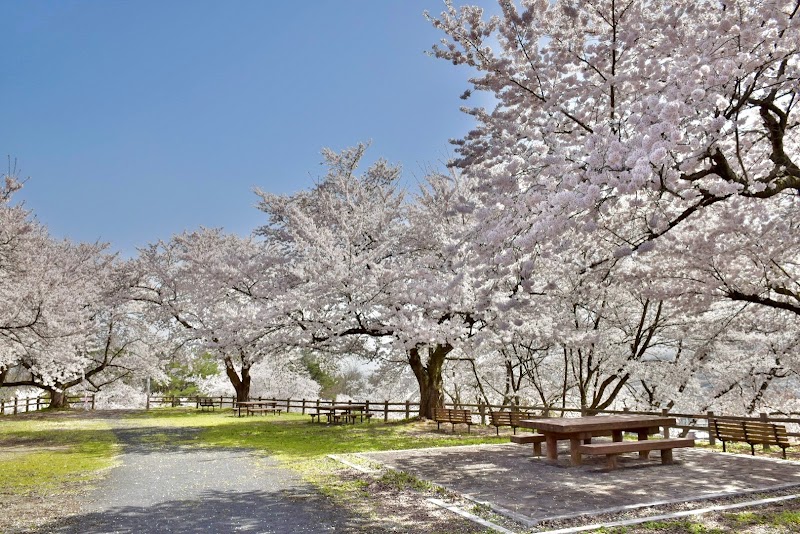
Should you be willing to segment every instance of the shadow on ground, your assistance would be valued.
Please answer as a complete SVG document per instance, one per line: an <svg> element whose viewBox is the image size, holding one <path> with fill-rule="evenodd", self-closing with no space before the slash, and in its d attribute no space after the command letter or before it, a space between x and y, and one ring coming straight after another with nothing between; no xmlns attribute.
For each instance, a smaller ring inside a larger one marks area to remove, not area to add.
<svg viewBox="0 0 800 534"><path fill-rule="evenodd" d="M362 455L504 510L511 517L530 525L544 521L579 516L588 516L673 503L740 495L755 491L769 491L783 488L800 486L800 464L768 458L729 454L700 449L681 449L675 451L675 465L662 465L656 453L647 461L628 454L621 461L621 469L606 470L604 458L589 458L582 467L568 467L568 451L564 449L558 466L531 456L530 448L510 445L459 447L366 453Z"/></svg>
<svg viewBox="0 0 800 534"><path fill-rule="evenodd" d="M251 533L379 532L380 528L376 525L369 525L364 519L348 516L335 507L322 496L300 490L283 490L278 492L258 491L236 492L206 491L196 499L166 501L146 506L132 506L116 507L75 517L59 525L48 525L38 530L39 533L78 534L125 533L153 534L158 533L224 533L228 532Z"/></svg>

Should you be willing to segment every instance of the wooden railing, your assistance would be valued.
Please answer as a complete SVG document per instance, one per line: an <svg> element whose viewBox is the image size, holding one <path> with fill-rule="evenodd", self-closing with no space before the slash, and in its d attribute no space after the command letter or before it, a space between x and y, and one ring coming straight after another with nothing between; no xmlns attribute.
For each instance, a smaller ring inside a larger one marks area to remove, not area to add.
<svg viewBox="0 0 800 534"><path fill-rule="evenodd" d="M713 445L715 441L713 434L709 432L709 423L710 419L733 420L752 420L786 424L789 436L800 438L800 417L788 417L783 414L762 413L754 417L718 415L711 411L701 414L669 412L665 409L660 411L598 410L591 412L595 414L618 414L667 415L677 419L676 427L682 436L694 431L699 439L707 440ZM445 407L470 409L473 413L473 419L485 426L492 411L508 410L516 410L534 413L542 417L573 417L587 414L579 408L557 408L531 405L513 406L479 403L475 404L465 403L454 404L448 403ZM400 402L360 400L349 403L366 404L367 410L385 421L411 418L419 412L419 402L405 401ZM220 407L234 407L236 397L219 396L213 397L201 396L193 397L150 396L147 406L193 406L199 408L199 398L213 398ZM274 397L253 397L252 400L271 400L277 402L277 407L287 412L304 413L317 410L321 406L344 403L325 399L281 399Z"/></svg>
<svg viewBox="0 0 800 534"><path fill-rule="evenodd" d="M41 410L49 406L50 400L48 397L31 397L23 398L13 397L15 398L4 400L0 400L0 415L14 415ZM88 394L86 395L73 395L67 396L67 401L71 407L95 410L95 394Z"/></svg>

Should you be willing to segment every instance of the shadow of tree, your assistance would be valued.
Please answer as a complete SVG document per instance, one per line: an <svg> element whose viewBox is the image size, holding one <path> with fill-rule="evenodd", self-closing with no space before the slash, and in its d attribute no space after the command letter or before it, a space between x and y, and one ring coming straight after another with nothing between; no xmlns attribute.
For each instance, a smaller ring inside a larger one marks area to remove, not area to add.
<svg viewBox="0 0 800 534"><path fill-rule="evenodd" d="M196 499L166 501L148 506L125 506L76 516L59 525L48 525L39 529L39 533L75 534L128 533L146 534L153 533L224 533L228 532L253 533L381 532L380 525L363 518L351 515L336 507L323 496L300 489L289 489L276 492L262 491L205 491Z"/></svg>

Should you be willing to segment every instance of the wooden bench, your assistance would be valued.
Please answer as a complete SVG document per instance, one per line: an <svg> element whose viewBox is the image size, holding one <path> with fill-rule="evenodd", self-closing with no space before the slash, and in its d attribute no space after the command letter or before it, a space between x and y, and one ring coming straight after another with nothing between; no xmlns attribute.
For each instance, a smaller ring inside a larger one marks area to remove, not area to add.
<svg viewBox="0 0 800 534"><path fill-rule="evenodd" d="M265 414L270 413L277 415L281 413L281 409L274 407L266 407L246 406L246 413L249 417L249 415L253 415L257 413Z"/></svg>
<svg viewBox="0 0 800 534"><path fill-rule="evenodd" d="M606 455L609 469L616 469L618 466L617 456L622 453L637 452L642 452L656 450L661 450L661 460L662 464L673 464L672 448L693 447L695 443L693 438L667 438L661 439L634 441L606 442L585 444L579 445L578 450L580 454L593 455Z"/></svg>
<svg viewBox="0 0 800 534"><path fill-rule="evenodd" d="M326 417L328 423L337 423L341 422L342 418L342 414L331 411L324 410L317 412L310 412L306 413L311 417L311 422L322 422L322 416Z"/></svg>
<svg viewBox="0 0 800 534"><path fill-rule="evenodd" d="M538 457L542 456L542 451L541 444L545 442L546 440L545 436L540 434L522 434L520 435L514 435L510 437L511 442L519 444L533 444L533 454Z"/></svg>
<svg viewBox="0 0 800 534"><path fill-rule="evenodd" d="M520 427L520 420L525 419L532 419L536 417L535 414L531 414L526 412L512 411L496 411L491 413L491 425L495 426L497 435L499 435L499 426L510 426L514 434L516 433L516 428Z"/></svg>
<svg viewBox="0 0 800 534"><path fill-rule="evenodd" d="M211 408L212 412L216 406L216 402L211 398L200 398L198 401L198 406L201 410L205 411L206 408Z"/></svg>
<svg viewBox="0 0 800 534"><path fill-rule="evenodd" d="M740 421L712 419L710 423L710 430L718 440L723 442L723 452L726 452L726 442L747 442L751 448L751 455L755 455L755 445L759 444L763 446L774 445L782 448L782 457L786 459L786 448L793 446L800 445L800 442L790 440L784 425L759 421L738 420Z"/></svg>
<svg viewBox="0 0 800 534"><path fill-rule="evenodd" d="M361 423L366 419L368 423L369 423L374 414L368 412L360 411L353 411L352 413L346 414L351 423L355 423L357 418Z"/></svg>
<svg viewBox="0 0 800 534"><path fill-rule="evenodd" d="M455 424L466 424L469 432L472 424L472 414L470 410L464 409L456 409L436 408L434 412L434 419L437 424L437 429L439 429L441 423L451 423L453 432L455 431Z"/></svg>
<svg viewBox="0 0 800 534"><path fill-rule="evenodd" d="M327 415L327 412L308 412L307 415L311 416L311 421L312 423L317 422L321 422L321 416L323 415Z"/></svg>

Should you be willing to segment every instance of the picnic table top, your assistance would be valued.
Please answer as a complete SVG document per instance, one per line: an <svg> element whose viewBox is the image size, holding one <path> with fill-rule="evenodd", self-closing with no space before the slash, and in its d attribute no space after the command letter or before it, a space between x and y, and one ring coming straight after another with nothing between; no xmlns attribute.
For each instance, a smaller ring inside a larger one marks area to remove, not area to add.
<svg viewBox="0 0 800 534"><path fill-rule="evenodd" d="M566 433L564 434L583 432L610 430L638 429L659 426L676 426L676 421L675 417L641 415L588 416L573 418L558 418L526 419L520 420L520 425L527 428L534 428L543 432Z"/></svg>
<svg viewBox="0 0 800 534"><path fill-rule="evenodd" d="M351 410L355 409L358 410L362 410L366 408L366 404L361 403L355 404L345 404L321 405L319 408L322 410Z"/></svg>

